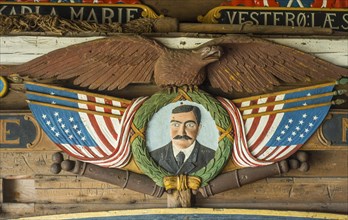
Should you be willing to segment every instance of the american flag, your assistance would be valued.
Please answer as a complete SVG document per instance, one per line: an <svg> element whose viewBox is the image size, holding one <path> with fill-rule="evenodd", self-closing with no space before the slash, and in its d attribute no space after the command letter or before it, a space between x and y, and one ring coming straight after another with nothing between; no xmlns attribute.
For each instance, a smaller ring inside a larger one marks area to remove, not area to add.
<svg viewBox="0 0 348 220"><path fill-rule="evenodd" d="M136 111L146 98L142 97L132 101L106 96L48 85L30 82L26 82L27 96L30 108L41 127L53 142L64 151L77 159L105 167L114 167L119 168L125 166L129 161L131 153L129 139L129 132L132 120Z"/></svg>
<svg viewBox="0 0 348 220"><path fill-rule="evenodd" d="M268 165L286 158L293 154L297 150L307 141L320 125L329 111L334 92L332 92L335 83L324 84L286 91L241 99L231 101L220 97L219 100L229 113L234 129L234 143L232 155L233 159L239 166L246 167L250 167Z"/></svg>

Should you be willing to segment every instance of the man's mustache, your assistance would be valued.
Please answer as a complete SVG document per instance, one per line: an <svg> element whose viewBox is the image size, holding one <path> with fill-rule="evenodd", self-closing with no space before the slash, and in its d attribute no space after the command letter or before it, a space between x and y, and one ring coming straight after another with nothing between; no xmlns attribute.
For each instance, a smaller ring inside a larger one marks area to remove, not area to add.
<svg viewBox="0 0 348 220"><path fill-rule="evenodd" d="M186 135L184 135L180 136L182 135L178 135L173 138L173 139L177 140L182 139L187 140L191 140L192 138Z"/></svg>

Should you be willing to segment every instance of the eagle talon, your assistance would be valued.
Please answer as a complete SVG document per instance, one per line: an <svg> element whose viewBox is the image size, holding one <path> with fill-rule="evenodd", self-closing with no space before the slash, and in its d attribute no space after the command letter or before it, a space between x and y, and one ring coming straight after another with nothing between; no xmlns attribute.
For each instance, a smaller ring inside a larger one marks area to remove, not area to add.
<svg viewBox="0 0 348 220"><path fill-rule="evenodd" d="M182 89L186 92L188 92L188 87L189 86L185 85L181 87L183 88Z"/></svg>
<svg viewBox="0 0 348 220"><path fill-rule="evenodd" d="M175 86L171 86L167 87L167 90L168 94L177 93L177 89L179 89Z"/></svg>

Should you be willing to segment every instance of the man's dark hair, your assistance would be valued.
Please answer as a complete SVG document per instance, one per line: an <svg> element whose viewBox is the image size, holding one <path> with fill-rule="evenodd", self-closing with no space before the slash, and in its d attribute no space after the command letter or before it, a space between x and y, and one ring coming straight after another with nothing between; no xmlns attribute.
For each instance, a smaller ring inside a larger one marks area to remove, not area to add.
<svg viewBox="0 0 348 220"><path fill-rule="evenodd" d="M201 113L199 108L195 106L189 105L182 105L175 107L172 111L173 114L178 113L191 112L192 110L196 118L198 125L200 124L201 120Z"/></svg>

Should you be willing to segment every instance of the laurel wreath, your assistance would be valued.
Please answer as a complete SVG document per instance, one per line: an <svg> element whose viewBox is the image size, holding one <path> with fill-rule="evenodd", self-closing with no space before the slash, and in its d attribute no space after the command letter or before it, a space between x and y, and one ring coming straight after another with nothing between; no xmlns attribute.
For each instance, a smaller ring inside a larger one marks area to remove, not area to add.
<svg viewBox="0 0 348 220"><path fill-rule="evenodd" d="M180 89L178 93L174 93L168 94L163 91L155 94L148 99L143 104L135 114L132 127L133 129L134 135L131 141L131 147L134 158L139 168L159 186L163 186L163 178L172 174L156 164L156 163L149 154L145 139L145 135L147 123L151 120L152 116L162 108L168 104L181 100L186 100L195 102L201 104L211 115L220 133L229 129L231 130L231 122L228 114L219 102L208 94L202 91L198 91L186 92ZM214 158L204 167L197 171L189 175L192 176L197 176L201 178L201 186L205 185L216 176L217 176L227 162L231 152L233 141L230 135L224 135L219 142Z"/></svg>

